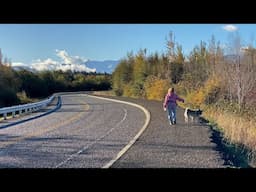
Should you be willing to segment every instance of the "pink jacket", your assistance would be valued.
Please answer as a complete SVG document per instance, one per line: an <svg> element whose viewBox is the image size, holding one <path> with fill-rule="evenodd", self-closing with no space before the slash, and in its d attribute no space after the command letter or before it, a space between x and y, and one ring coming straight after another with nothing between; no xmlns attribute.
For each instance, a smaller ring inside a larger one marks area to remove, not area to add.
<svg viewBox="0 0 256 192"><path fill-rule="evenodd" d="M174 93L170 93L172 94L166 94L165 99L163 105L164 108L166 108L168 104L170 104L174 106L175 108L177 104L176 101L176 100L184 102L184 99L180 98L179 96Z"/></svg>

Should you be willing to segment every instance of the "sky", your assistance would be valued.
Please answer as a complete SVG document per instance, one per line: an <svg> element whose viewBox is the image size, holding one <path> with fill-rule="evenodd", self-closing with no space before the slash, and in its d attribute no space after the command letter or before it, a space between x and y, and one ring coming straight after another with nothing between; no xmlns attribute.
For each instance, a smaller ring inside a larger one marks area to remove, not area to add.
<svg viewBox="0 0 256 192"><path fill-rule="evenodd" d="M129 51L135 53L141 49L147 49L147 54L156 53L166 53L166 40L171 30L175 36L175 41L182 46L184 54L188 55L196 45L199 45L201 40L208 43L213 35L217 41L224 45L228 42L230 35L237 33L242 37L242 43L247 44L252 42L254 46L256 39L255 35L256 29L256 24L0 24L0 46L3 56L11 59L13 65L25 65L39 69L54 68L54 69L71 67L78 70L94 71L96 69L89 69L84 65L86 61L91 60L103 61L106 60L118 60L126 57ZM63 62L71 65L61 65Z"/></svg>

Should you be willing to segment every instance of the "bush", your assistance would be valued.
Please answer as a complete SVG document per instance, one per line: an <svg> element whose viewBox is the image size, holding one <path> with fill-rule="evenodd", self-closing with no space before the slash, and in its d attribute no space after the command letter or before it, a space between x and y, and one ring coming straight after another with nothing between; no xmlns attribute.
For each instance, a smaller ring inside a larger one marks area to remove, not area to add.
<svg viewBox="0 0 256 192"><path fill-rule="evenodd" d="M128 97L132 97L134 94L132 89L132 85L133 84L129 83L125 85L124 86L123 96Z"/></svg>
<svg viewBox="0 0 256 192"><path fill-rule="evenodd" d="M221 84L220 80L216 77L213 77L209 78L206 82L204 87L205 97L205 104L210 104L215 103L218 99L219 94L221 89Z"/></svg>
<svg viewBox="0 0 256 192"><path fill-rule="evenodd" d="M4 87L0 86L0 107L5 107L9 106L16 105L19 103L19 100L17 96L15 91L11 88L7 87Z"/></svg>
<svg viewBox="0 0 256 192"><path fill-rule="evenodd" d="M121 89L114 89L114 92L116 96L122 96L123 94L123 90Z"/></svg>
<svg viewBox="0 0 256 192"><path fill-rule="evenodd" d="M204 103L204 98L205 100L204 94L202 88L201 89L193 91L187 95L186 102L188 106L186 107L197 108L201 108L201 107Z"/></svg>
<svg viewBox="0 0 256 192"><path fill-rule="evenodd" d="M199 108L205 105L205 104L207 105L216 103L219 99L220 94L221 90L222 89L220 80L216 77L212 76L204 83L204 86L202 86L196 89L197 90L190 91L187 95L186 102L188 105L188 107Z"/></svg>
<svg viewBox="0 0 256 192"><path fill-rule="evenodd" d="M22 92L18 92L17 95L17 96L19 99L21 104L30 103L34 102L34 100L30 99L32 98L27 97L27 95L25 91L23 90Z"/></svg>
<svg viewBox="0 0 256 192"><path fill-rule="evenodd" d="M161 79L155 76L148 76L144 85L145 92L146 96L147 99L152 100L157 100L162 101L165 95L166 94L169 87L169 82L166 80Z"/></svg>

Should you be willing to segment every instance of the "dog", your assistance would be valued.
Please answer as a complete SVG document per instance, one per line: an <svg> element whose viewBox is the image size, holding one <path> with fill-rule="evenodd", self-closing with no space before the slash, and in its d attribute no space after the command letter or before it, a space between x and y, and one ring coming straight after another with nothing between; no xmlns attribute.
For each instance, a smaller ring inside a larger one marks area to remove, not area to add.
<svg viewBox="0 0 256 192"><path fill-rule="evenodd" d="M199 110L192 110L188 108L186 108L184 114L186 124L187 122L188 124L190 118L193 123L195 118L196 119L197 119L198 122L199 117L202 113L202 110L198 109Z"/></svg>

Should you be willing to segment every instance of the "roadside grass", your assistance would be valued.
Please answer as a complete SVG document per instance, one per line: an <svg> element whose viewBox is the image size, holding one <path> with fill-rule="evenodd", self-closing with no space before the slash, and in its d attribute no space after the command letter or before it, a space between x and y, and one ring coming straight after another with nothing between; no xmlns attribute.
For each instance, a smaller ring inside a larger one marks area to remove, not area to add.
<svg viewBox="0 0 256 192"><path fill-rule="evenodd" d="M93 91L92 93L93 95L104 96L116 96L115 92L112 90L108 90L110 91Z"/></svg>
<svg viewBox="0 0 256 192"><path fill-rule="evenodd" d="M248 117L242 116L237 115L214 106L209 106L204 110L203 117L209 120L209 124L216 129L222 133L225 143L229 147L229 151L238 158L242 159L246 159L249 165L256 168L256 123L255 119L248 119Z"/></svg>
<svg viewBox="0 0 256 192"><path fill-rule="evenodd" d="M19 92L18 91L17 96L19 99L21 104L31 103L39 101L39 99L34 99L30 98L27 96L25 91L21 91L23 92Z"/></svg>

